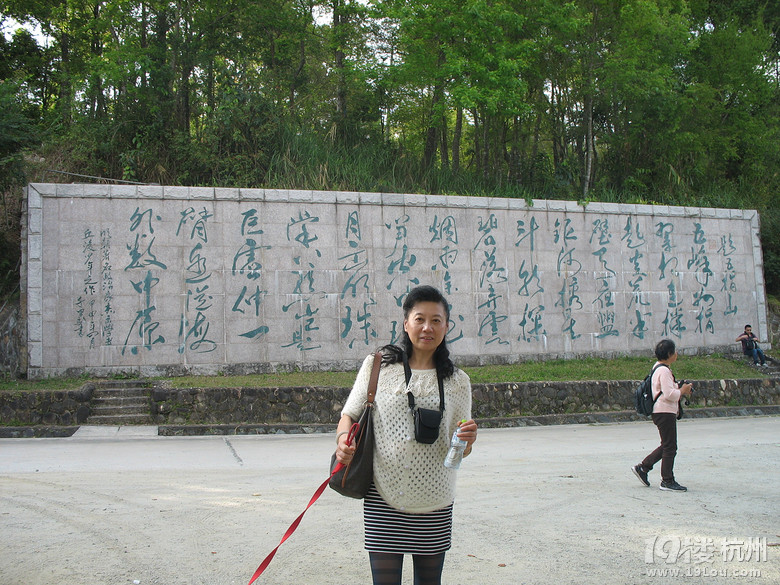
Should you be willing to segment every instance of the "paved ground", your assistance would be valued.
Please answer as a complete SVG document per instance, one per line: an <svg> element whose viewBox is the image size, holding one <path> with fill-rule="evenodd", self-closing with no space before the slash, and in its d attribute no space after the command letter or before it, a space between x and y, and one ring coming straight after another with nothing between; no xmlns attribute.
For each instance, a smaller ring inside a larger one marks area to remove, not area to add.
<svg viewBox="0 0 780 585"><path fill-rule="evenodd" d="M683 495L658 490L658 469L652 472L653 488L644 488L628 469L659 442L650 422L595 425L572 425L482 430L474 451L461 468L455 514L454 545L446 560L444 582L448 585L625 584L780 583L780 416L681 421L677 476L691 490ZM82 428L70 439L0 439L0 582L4 585L228 585L245 585L261 560L273 549L324 478L334 441L331 435L196 437L157 437L155 427ZM259 583L293 585L370 584L367 556L362 548L361 503L327 490L304 518L297 532L285 543Z"/></svg>

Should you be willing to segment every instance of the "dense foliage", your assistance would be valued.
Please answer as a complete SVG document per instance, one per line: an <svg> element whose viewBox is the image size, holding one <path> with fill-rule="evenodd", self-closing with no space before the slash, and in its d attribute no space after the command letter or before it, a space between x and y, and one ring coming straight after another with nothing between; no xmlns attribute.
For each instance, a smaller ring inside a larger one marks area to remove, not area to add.
<svg viewBox="0 0 780 585"><path fill-rule="evenodd" d="M0 2L4 34L0 36L0 187L4 195L4 239L12 241L22 181L83 181L51 170L132 181L171 184L457 194L677 204L759 209L761 216L767 289L780 293L780 68L780 2L765 0L267 0L151 0L16 0ZM16 262L3 252L1 270ZM14 23L24 23L41 34L34 35Z"/></svg>

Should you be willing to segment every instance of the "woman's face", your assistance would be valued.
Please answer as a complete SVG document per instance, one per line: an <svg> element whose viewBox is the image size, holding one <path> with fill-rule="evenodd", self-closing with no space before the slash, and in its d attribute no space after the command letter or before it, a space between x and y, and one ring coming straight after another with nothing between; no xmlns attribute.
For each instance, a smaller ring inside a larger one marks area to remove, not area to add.
<svg viewBox="0 0 780 585"><path fill-rule="evenodd" d="M404 330L408 335L415 350L427 352L434 352L442 342L446 334L448 325L445 307L440 303L429 301L421 301L413 306L404 321Z"/></svg>

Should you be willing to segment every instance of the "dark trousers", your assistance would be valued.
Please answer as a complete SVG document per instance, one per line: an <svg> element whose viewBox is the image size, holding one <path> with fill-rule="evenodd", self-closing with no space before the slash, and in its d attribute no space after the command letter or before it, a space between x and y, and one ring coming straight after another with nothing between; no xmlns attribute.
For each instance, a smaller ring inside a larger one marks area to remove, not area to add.
<svg viewBox="0 0 780 585"><path fill-rule="evenodd" d="M743 353L753 358L754 364L765 363L765 357L762 350L757 347L752 350L747 350Z"/></svg>
<svg viewBox="0 0 780 585"><path fill-rule="evenodd" d="M644 470L649 471L660 459L661 463L661 475L662 481L667 482L674 481L674 474L673 470L675 457L677 452L677 431L676 427L677 419L676 414L668 413L653 413L652 420L659 430L661 444L642 461L641 465Z"/></svg>

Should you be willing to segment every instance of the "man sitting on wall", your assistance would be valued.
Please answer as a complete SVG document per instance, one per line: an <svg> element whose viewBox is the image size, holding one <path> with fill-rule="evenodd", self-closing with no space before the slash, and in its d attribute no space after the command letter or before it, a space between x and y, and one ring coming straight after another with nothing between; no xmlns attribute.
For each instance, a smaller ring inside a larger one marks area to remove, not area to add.
<svg viewBox="0 0 780 585"><path fill-rule="evenodd" d="M743 353L752 357L753 359L754 365L765 367L766 363L764 354L758 346L759 340L756 335L752 333L752 326L748 324L744 327L744 332L736 338L736 341L741 341Z"/></svg>

